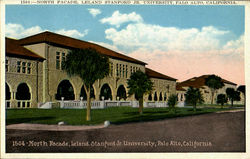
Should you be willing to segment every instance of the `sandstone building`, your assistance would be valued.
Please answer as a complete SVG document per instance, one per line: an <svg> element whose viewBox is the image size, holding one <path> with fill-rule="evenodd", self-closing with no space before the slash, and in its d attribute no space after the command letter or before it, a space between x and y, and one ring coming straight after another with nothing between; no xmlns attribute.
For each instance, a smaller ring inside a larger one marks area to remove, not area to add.
<svg viewBox="0 0 250 159"><path fill-rule="evenodd" d="M62 68L62 63L65 61L67 53L71 50L77 48L86 48L90 47L109 57L110 67L110 72L108 76L101 80L96 81L92 87L91 96L94 100L102 100L103 98L106 100L135 100L135 96L128 97L127 81L132 73L138 70L145 72L150 77L154 84L154 89L151 94L146 96L144 100L155 101L167 101L168 95L176 93L176 79L162 74L145 67L146 63L111 50L96 44L87 42L61 35L46 31L45 32L17 40L6 38L6 91L6 107L11 108L32 108L37 107L38 103L44 103L50 101L57 101L62 99L62 97L66 100L80 100L80 98L86 99L86 94L84 90L82 80L78 77L69 77L66 72Z"/></svg>

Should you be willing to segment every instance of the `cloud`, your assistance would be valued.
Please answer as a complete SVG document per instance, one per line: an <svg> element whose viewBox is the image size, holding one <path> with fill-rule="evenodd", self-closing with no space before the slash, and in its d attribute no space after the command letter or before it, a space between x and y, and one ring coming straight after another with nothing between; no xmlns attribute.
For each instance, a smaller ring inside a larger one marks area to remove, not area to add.
<svg viewBox="0 0 250 159"><path fill-rule="evenodd" d="M120 23L112 23L116 27L111 27L105 30L106 39L110 40L115 47L130 56L148 63L148 67L160 72L178 79L182 81L192 77L207 74L216 74L226 79L239 84L244 84L244 35L235 38L232 32L228 30L218 28L214 26L204 26L201 28L188 28L166 27L158 25L147 24L142 19L129 24L121 29L118 28Z"/></svg>
<svg viewBox="0 0 250 159"><path fill-rule="evenodd" d="M7 24L6 25L5 34L7 37L20 39L21 38L22 38L36 34L46 31L49 31L44 29L43 29L39 26L34 26L29 28L25 28L20 24L9 23ZM52 31L53 32L64 35L76 38L81 38L87 35L88 34L88 30L84 30L83 32L79 32L78 30L69 30L62 29L58 30Z"/></svg>
<svg viewBox="0 0 250 159"><path fill-rule="evenodd" d="M220 30L212 26L208 26L204 27L200 30L196 28L185 29L181 29L173 27L163 27L158 25L154 25L142 23L136 23L134 24L130 24L125 28L121 30L118 30L114 28L110 28L105 30L106 38L112 41L115 45L123 47L126 46L136 49L141 48L146 48L150 50L160 49L165 51L167 50L184 51L197 51L210 50L218 48L222 45L220 39L223 39L225 34L229 34L229 31Z"/></svg>
<svg viewBox="0 0 250 159"><path fill-rule="evenodd" d="M118 28L119 28L121 24L128 22L141 22L143 21L142 17L138 14L134 12L133 12L129 14L122 14L118 11L115 11L112 15L111 17L104 18L99 21L102 23L107 23L111 25L116 26Z"/></svg>
<svg viewBox="0 0 250 159"><path fill-rule="evenodd" d="M7 25L6 23L5 34L6 36L14 38L20 38L36 34L45 31L40 28L42 27L36 26L35 26L25 29L22 25L18 24L8 23Z"/></svg>
<svg viewBox="0 0 250 159"><path fill-rule="evenodd" d="M63 29L55 31L56 33L61 34L67 36L74 37L75 38L79 38L83 37L88 34L88 30L87 29L82 33L76 30L68 30Z"/></svg>
<svg viewBox="0 0 250 159"><path fill-rule="evenodd" d="M98 16L97 15L102 13L100 9L90 8L88 10L90 14L94 17Z"/></svg>

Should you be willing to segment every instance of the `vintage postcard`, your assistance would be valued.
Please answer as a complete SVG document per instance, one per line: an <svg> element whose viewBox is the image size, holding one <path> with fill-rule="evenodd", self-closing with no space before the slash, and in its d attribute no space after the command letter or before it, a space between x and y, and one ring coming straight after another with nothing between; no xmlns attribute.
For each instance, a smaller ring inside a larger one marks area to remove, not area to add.
<svg viewBox="0 0 250 159"><path fill-rule="evenodd" d="M249 62L249 21L250 5L249 1L200 1L134 0L130 1L110 0L2 0L1 5L1 158L141 158L246 158L250 158L247 147L248 143L248 102Z"/></svg>

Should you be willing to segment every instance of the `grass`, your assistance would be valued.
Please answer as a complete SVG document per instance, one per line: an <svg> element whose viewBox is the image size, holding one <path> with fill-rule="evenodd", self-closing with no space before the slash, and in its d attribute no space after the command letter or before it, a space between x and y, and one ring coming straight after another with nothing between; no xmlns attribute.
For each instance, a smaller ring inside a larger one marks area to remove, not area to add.
<svg viewBox="0 0 250 159"><path fill-rule="evenodd" d="M143 115L139 115L138 108L124 107L110 107L112 108L100 109L95 109L91 110L92 120L88 122L86 120L86 109L34 109L36 108L30 109L10 109L6 110L6 124L28 123L51 124L56 124L61 121L65 122L69 125L91 125L100 124L107 120L108 120L113 124L120 124L132 122L152 121L156 120L160 120L170 118L186 116L201 114L214 112L223 110L227 109L213 108L200 108L194 113L192 108L176 108L176 114L175 114L167 108L147 108L143 110Z"/></svg>

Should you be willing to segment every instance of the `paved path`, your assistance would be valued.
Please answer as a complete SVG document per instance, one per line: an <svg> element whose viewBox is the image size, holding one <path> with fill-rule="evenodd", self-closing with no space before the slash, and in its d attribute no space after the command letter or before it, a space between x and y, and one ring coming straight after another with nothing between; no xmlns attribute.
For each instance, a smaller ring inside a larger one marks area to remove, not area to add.
<svg viewBox="0 0 250 159"><path fill-rule="evenodd" d="M241 111L233 112L215 113L177 118L151 122L132 123L119 125L111 125L106 128L102 128L102 126L92 129L88 129L65 131L29 130L7 129L6 133L7 145L6 143L7 152L245 152L245 112Z"/></svg>

